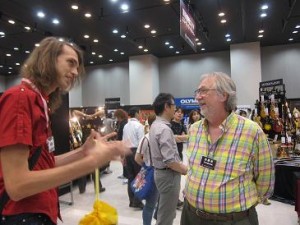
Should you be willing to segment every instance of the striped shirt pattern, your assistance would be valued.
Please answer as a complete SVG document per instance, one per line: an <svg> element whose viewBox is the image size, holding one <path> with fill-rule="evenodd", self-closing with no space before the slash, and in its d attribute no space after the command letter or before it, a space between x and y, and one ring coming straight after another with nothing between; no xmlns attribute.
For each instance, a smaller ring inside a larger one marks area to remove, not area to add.
<svg viewBox="0 0 300 225"><path fill-rule="evenodd" d="M250 120L232 113L227 118L220 127L224 133L212 144L208 132L207 121L204 119L196 123L191 127L187 151L189 167L185 189L185 197L191 205L207 212L216 213L223 213L238 212L246 210L257 203L260 199L269 197L273 194L274 180L274 164L271 149L265 134L259 126L254 122ZM214 169L209 169L200 165L202 155L215 159L216 164Z"/></svg>

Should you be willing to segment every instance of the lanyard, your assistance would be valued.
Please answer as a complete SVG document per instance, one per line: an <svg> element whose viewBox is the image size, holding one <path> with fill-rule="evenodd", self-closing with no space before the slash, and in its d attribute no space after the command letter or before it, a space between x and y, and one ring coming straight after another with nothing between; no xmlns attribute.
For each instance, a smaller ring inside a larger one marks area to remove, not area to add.
<svg viewBox="0 0 300 225"><path fill-rule="evenodd" d="M46 118L47 124L47 129L49 125L49 121L48 108L47 101L45 99L42 95L40 91L38 89L30 80L26 78L22 78L22 82L26 83L37 93L38 93L41 98L42 102L43 102L44 110Z"/></svg>

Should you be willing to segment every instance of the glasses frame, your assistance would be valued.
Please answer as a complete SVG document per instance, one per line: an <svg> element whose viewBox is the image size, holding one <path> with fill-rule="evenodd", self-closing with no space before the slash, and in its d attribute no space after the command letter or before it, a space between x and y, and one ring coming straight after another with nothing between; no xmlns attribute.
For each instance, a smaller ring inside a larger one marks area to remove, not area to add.
<svg viewBox="0 0 300 225"><path fill-rule="evenodd" d="M194 97L197 97L198 95L201 96L206 96L210 90L216 90L216 88L203 88L201 89L200 87L198 90L197 88L194 92Z"/></svg>

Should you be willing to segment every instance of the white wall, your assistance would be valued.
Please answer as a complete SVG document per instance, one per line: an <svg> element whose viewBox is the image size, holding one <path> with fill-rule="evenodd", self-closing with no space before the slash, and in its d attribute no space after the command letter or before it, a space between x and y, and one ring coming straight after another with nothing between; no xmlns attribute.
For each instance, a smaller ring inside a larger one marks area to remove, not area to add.
<svg viewBox="0 0 300 225"><path fill-rule="evenodd" d="M292 44L288 45L274 46L262 48L262 81L266 81L271 80L283 78L283 83L284 81L286 89L286 93L287 98L300 98L300 44Z"/></svg>
<svg viewBox="0 0 300 225"><path fill-rule="evenodd" d="M160 59L160 92L164 92L171 93L175 97L189 97L193 96L194 92L197 88L199 84L199 80L201 75L205 73L215 71L224 72L230 75L230 58L229 51L222 51L224 52L219 52L184 56L180 56Z"/></svg>
<svg viewBox="0 0 300 225"><path fill-rule="evenodd" d="M69 92L69 107L79 107L83 106L82 97L83 96L82 93L82 83L81 83L77 85Z"/></svg>
<svg viewBox="0 0 300 225"><path fill-rule="evenodd" d="M95 66L87 68L87 74L86 78L83 82L82 89L82 100L83 106L100 106L105 104L105 98L121 97L121 104L129 105L129 69L128 63L118 63L101 66Z"/></svg>
<svg viewBox="0 0 300 225"><path fill-rule="evenodd" d="M0 76L0 92L4 92L6 89L6 80L4 76Z"/></svg>
<svg viewBox="0 0 300 225"><path fill-rule="evenodd" d="M10 77L6 78L6 89L7 89L13 86L17 85L21 83L21 77L19 76L8 76Z"/></svg>

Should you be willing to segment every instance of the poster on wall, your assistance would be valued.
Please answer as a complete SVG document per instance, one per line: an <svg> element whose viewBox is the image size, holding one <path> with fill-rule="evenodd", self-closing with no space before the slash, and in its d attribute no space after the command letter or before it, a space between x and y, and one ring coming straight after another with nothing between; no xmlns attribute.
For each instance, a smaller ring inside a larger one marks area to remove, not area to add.
<svg viewBox="0 0 300 225"><path fill-rule="evenodd" d="M188 43L195 52L197 51L196 48L196 26L195 21L191 12L188 7L184 2L183 0L180 0L180 34L183 39Z"/></svg>

